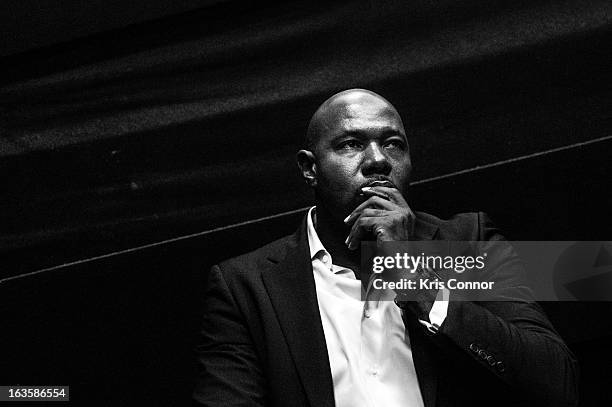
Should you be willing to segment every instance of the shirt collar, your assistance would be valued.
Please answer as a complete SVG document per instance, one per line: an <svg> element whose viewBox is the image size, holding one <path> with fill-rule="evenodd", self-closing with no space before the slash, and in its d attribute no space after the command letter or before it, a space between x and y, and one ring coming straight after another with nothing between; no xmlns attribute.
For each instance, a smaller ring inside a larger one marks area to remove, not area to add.
<svg viewBox="0 0 612 407"><path fill-rule="evenodd" d="M307 232L308 242L310 250L310 254L313 264L319 261L331 270L334 275L338 275L348 279L357 280L353 270L333 264L332 256L325 248L319 238L314 225L313 217L315 214L316 206L312 206L308 212L307 219ZM368 286L368 292L371 290Z"/></svg>
<svg viewBox="0 0 612 407"><path fill-rule="evenodd" d="M313 206L309 211L307 217L307 233L311 259L313 263L318 260L331 270L334 274L355 279L355 275L353 270L333 264L333 259L330 253L325 248L319 238L315 228L313 219L316 210L316 206Z"/></svg>
<svg viewBox="0 0 612 407"><path fill-rule="evenodd" d="M323 251L325 254L329 254L323 245L319 238L314 226L313 217L316 206L313 206L309 211L307 217L307 226L308 244L309 244L311 260L315 258L319 252Z"/></svg>

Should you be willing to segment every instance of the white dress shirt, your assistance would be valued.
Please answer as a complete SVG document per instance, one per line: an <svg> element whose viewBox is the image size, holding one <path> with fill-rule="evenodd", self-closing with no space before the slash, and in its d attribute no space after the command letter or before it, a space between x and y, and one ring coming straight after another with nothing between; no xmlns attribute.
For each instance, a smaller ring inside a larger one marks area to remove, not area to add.
<svg viewBox="0 0 612 407"><path fill-rule="evenodd" d="M366 301L362 301L362 285L352 270L334 264L331 254L322 245L313 224L313 207L309 211L307 219L307 231L318 302L328 353L333 381L336 407L422 407L423 402L413 361L410 341L401 316L401 310L393 301L381 300L379 290L368 290L365 294ZM448 303L448 294L442 300L439 295L429 315L431 322L440 326L445 319Z"/></svg>

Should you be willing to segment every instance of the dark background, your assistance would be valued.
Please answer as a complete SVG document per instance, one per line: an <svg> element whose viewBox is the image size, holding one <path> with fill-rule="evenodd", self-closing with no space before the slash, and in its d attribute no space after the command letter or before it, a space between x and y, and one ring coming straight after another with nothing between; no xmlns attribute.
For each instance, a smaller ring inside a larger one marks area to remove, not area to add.
<svg viewBox="0 0 612 407"><path fill-rule="evenodd" d="M181 1L168 6L161 2L91 2L29 1L3 3L0 61L0 307L0 384L71 385L71 398L80 404L126 405L135 402L152 405L188 405L194 374L192 350L196 343L203 281L210 265L294 231L312 199L293 162L311 115L320 103L337 90L361 86L381 93L397 107L408 127L415 170L410 206L444 217L465 210L486 210L513 240L612 240L610 189L612 4L602 1L345 1L317 7L307 2ZM612 384L612 308L609 303L544 303L550 318L581 361L583 406L600 406Z"/></svg>

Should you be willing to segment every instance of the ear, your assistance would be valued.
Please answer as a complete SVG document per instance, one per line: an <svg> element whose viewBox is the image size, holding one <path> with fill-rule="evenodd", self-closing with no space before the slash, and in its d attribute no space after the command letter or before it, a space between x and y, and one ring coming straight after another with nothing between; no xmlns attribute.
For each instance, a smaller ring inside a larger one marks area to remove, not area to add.
<svg viewBox="0 0 612 407"><path fill-rule="evenodd" d="M299 167L303 177L306 181L308 185L312 187L316 186L317 182L316 166L314 152L307 150L300 150L297 154L297 163Z"/></svg>

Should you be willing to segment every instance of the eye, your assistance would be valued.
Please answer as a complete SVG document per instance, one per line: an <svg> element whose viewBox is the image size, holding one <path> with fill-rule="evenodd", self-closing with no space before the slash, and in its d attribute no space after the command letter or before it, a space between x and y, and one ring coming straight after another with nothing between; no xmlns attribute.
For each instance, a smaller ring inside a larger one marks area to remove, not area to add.
<svg viewBox="0 0 612 407"><path fill-rule="evenodd" d="M340 149L358 149L361 147L361 143L358 140L354 139L348 139L338 144L337 148Z"/></svg>
<svg viewBox="0 0 612 407"><path fill-rule="evenodd" d="M405 144L403 140L397 139L389 139L391 140L387 140L384 145L385 148L390 148L405 149Z"/></svg>

